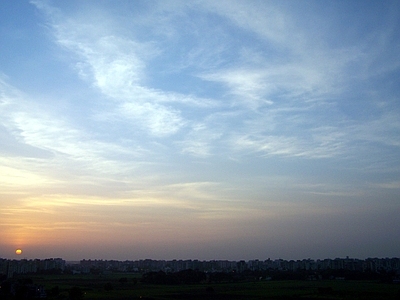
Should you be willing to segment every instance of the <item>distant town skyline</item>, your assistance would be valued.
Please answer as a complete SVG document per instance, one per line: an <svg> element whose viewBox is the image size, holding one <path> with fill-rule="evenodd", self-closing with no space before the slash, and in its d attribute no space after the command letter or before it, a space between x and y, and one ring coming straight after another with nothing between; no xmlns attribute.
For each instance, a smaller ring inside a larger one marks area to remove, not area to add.
<svg viewBox="0 0 400 300"><path fill-rule="evenodd" d="M375 1L267 1L255 0L77 1L32 0L28 1L3 1L0 6L0 257L11 259L61 257L67 260L94 259L213 259L244 260L266 257L288 259L339 257L397 257L400 252L400 18L400 2L395 0Z"/></svg>
<svg viewBox="0 0 400 300"><path fill-rule="evenodd" d="M35 259L8 260L0 258L0 275L7 275L8 278L12 278L16 274L27 274L53 270L55 272L63 272L66 270L75 274L80 273L101 273L106 271L119 272L131 272L142 273L163 271L164 272L177 272L190 269L205 272L230 272L235 271L240 273L246 270L266 270L289 271L295 272L301 270L311 271L334 270L344 270L364 272L400 271L400 258L395 257L391 258L368 258L364 260L355 258L345 257L347 258L328 258L315 260L310 258L298 260L269 259L238 260L240 261L228 260L182 260L178 259L170 260L154 260L150 259L134 260L94 260L90 259L71 262L66 261L61 258Z"/></svg>

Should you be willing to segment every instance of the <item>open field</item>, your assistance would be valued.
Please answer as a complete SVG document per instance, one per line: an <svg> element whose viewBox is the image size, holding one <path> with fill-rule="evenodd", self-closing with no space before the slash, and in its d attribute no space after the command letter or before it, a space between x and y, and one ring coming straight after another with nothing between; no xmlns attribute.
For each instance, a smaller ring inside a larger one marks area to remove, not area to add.
<svg viewBox="0 0 400 300"><path fill-rule="evenodd" d="M48 293L48 299L68 299L69 295L68 291L73 287L78 287L84 292L83 299L170 299L270 299L366 299L400 299L400 284L383 283L375 281L337 281L333 280L317 281L263 281L211 284L207 283L190 285L156 285L144 284L140 282L140 275L122 273L120 274L94 275L33 275L29 276L35 284L43 285Z"/></svg>

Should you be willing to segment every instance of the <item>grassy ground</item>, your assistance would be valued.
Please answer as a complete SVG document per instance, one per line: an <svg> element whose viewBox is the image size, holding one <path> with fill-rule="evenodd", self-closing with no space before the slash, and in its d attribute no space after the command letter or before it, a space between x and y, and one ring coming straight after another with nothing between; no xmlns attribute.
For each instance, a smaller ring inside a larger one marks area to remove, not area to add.
<svg viewBox="0 0 400 300"><path fill-rule="evenodd" d="M68 289L75 286L81 288L85 293L83 299L154 299L158 300L185 299L235 299L304 299L326 299L337 300L358 299L363 300L400 299L400 285L368 281L265 281L232 283L185 285L147 285L140 283L140 276L136 274L127 274L92 275L36 275L30 276L35 284L43 284L48 292L57 287L59 292L56 296L48 293L49 299L68 299Z"/></svg>

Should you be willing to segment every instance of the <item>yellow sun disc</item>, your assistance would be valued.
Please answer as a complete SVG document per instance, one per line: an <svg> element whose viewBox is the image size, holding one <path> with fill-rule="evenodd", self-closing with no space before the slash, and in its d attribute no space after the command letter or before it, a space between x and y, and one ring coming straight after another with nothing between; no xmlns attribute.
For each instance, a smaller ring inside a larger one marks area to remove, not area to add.
<svg viewBox="0 0 400 300"><path fill-rule="evenodd" d="M22 254L22 250L20 249L16 249L15 253L18 255Z"/></svg>

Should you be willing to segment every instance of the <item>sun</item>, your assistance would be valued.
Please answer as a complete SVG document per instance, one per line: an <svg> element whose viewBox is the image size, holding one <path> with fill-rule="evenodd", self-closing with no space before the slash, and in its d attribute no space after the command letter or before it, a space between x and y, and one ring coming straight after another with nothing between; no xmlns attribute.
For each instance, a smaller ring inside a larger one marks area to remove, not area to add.
<svg viewBox="0 0 400 300"><path fill-rule="evenodd" d="M18 255L21 255L22 254L22 250L20 249L16 249L15 253Z"/></svg>

